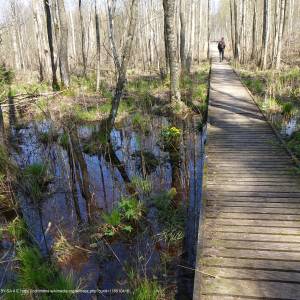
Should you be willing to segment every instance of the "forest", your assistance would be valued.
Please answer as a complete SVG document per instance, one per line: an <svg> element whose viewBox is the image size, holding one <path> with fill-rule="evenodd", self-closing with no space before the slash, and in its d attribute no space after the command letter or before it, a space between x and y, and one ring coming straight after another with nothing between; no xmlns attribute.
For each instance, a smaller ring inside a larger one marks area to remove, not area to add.
<svg viewBox="0 0 300 300"><path fill-rule="evenodd" d="M198 236L198 226L201 216L202 178L205 173L204 161L212 56L222 36L225 41L225 61L232 66L287 145L293 156L300 159L300 1L293 0L17 0L0 0L0 233L1 271L0 292L4 299L192 299ZM295 167L295 172L299 175L300 169Z"/></svg>

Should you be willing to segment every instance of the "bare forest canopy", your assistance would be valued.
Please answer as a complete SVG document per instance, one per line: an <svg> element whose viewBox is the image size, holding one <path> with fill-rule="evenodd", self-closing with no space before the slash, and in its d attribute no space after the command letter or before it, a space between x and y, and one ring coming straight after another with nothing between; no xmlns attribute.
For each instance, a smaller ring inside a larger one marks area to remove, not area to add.
<svg viewBox="0 0 300 300"><path fill-rule="evenodd" d="M184 48L183 56L194 62L198 62L207 52L208 39L214 41L224 36L228 47L233 49L234 57L241 61L253 60L263 67L272 65L279 67L281 58L284 62L289 63L289 56L299 56L300 1L294 0L221 0L217 1L197 0L177 0L164 2L175 2L174 22L176 37L176 58L180 59L180 49ZM115 3L116 7L112 13L112 17L114 25L114 42L118 52L124 46L129 17L130 1L106 1L101 0L65 1L65 7L60 7L63 1L48 0L51 22L54 62L57 67L57 77L64 76L59 71L61 64L65 64L70 74L80 74L96 72L97 68L110 70L114 68L114 62L110 39L108 2ZM44 80L51 78L51 58L47 33L47 18L44 1L34 0L30 1L12 0L1 1L0 50L0 62L18 73L26 73ZM138 68L149 71L156 71L165 68L164 10L162 0L139 0L138 5L137 22L130 62L130 68ZM61 40L64 31L67 32L65 40ZM65 55L67 59L66 63L59 55ZM228 50L227 55L232 55ZM210 19L208 12L210 8Z"/></svg>

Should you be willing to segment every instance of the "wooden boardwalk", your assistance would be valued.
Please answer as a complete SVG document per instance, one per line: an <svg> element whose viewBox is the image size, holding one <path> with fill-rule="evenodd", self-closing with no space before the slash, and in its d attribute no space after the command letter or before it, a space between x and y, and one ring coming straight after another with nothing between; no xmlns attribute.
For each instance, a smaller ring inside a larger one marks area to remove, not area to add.
<svg viewBox="0 0 300 300"><path fill-rule="evenodd" d="M203 237L200 236L194 294L195 299L300 299L300 187L299 176L293 175L294 163L285 150L230 66L213 59L209 112L206 172L204 185L205 205L204 221L202 225Z"/></svg>

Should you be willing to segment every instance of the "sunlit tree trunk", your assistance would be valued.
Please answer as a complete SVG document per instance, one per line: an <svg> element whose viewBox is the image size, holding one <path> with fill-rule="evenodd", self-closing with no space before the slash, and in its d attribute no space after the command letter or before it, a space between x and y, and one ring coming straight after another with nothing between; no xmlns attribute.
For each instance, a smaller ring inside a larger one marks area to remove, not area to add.
<svg viewBox="0 0 300 300"><path fill-rule="evenodd" d="M99 13L97 7L97 0L95 0L95 19L96 37L96 41L97 55L96 60L97 58L97 65L96 84L96 91L99 91L100 85L100 63L101 53L100 34L100 18Z"/></svg>
<svg viewBox="0 0 300 300"><path fill-rule="evenodd" d="M76 63L77 59L76 42L75 33L74 23L73 18L72 11L70 11L69 14L70 22L72 37L72 47L73 55L73 59Z"/></svg>
<svg viewBox="0 0 300 300"><path fill-rule="evenodd" d="M64 1L65 0L63 0L57 1L60 27L60 38L59 53L59 57L61 76L62 85L67 88L68 88L70 83L69 74L68 53L68 27L65 8Z"/></svg>
<svg viewBox="0 0 300 300"><path fill-rule="evenodd" d="M165 29L165 37L168 53L169 64L170 70L170 95L171 101L179 101L181 98L179 86L179 69L176 54L176 32L174 23L175 11L175 2L171 0L163 0L164 15Z"/></svg>
<svg viewBox="0 0 300 300"><path fill-rule="evenodd" d="M251 55L250 59L252 60L256 57L257 53L257 0L254 0L253 3L253 12L252 35L252 48Z"/></svg>
<svg viewBox="0 0 300 300"><path fill-rule="evenodd" d="M130 7L129 23L127 33L125 39L125 43L122 51L121 58L118 56L114 40L113 29L113 17L112 13L114 7L115 1L113 0L112 2L108 0L108 12L109 32L114 60L118 73L118 77L115 92L112 102L112 106L108 120L108 132L113 128L117 114L120 102L126 82L127 78L127 68L131 53L133 39L134 37L136 25L138 10L138 0L131 0Z"/></svg>
<svg viewBox="0 0 300 300"><path fill-rule="evenodd" d="M42 24L40 19L39 4L40 3L35 0L33 2L33 12L35 25L35 29L37 46L38 53L39 69L39 78L41 82L43 81L45 76L45 72L44 67L45 69L46 65L43 52L42 32Z"/></svg>
<svg viewBox="0 0 300 300"><path fill-rule="evenodd" d="M240 61L240 54L241 56L240 47L240 39L239 30L237 14L238 7L237 6L237 2L238 1L234 0L233 7L234 11L234 15L235 31L235 59L239 61Z"/></svg>
<svg viewBox="0 0 300 300"><path fill-rule="evenodd" d="M264 4L263 21L263 27L262 42L262 46L261 61L260 66L262 69L266 69L267 68L267 64L268 48L269 44L270 26L270 19L269 21L270 15L270 0L264 0Z"/></svg>
<svg viewBox="0 0 300 300"><path fill-rule="evenodd" d="M185 10L185 0L180 0L180 42L180 50L181 68L181 72L183 73L185 72L186 64L186 55L185 51L186 41L186 29Z"/></svg>
<svg viewBox="0 0 300 300"><path fill-rule="evenodd" d="M87 66L86 49L86 40L84 24L83 20L82 9L82 0L79 0L79 12L80 20L81 38L81 50L82 54L83 70L83 76L86 76L87 74Z"/></svg>
<svg viewBox="0 0 300 300"><path fill-rule="evenodd" d="M49 0L44 0L44 6L46 18L47 27L47 31L48 41L50 53L51 64L52 76L52 88L56 91L59 87L56 74L56 65L54 57L53 37L52 28L51 10L50 9Z"/></svg>
<svg viewBox="0 0 300 300"><path fill-rule="evenodd" d="M207 59L211 58L210 57L210 1L212 0L207 0Z"/></svg>
<svg viewBox="0 0 300 300"><path fill-rule="evenodd" d="M232 0L230 0L230 17L231 25L230 23L231 27L231 41L232 47L233 57L236 57L235 50L236 46L235 48L235 27L234 16L233 5Z"/></svg>
<svg viewBox="0 0 300 300"><path fill-rule="evenodd" d="M282 45L283 35L283 31L285 12L285 7L286 9L285 2L287 0L280 0L280 20L278 28L278 43L277 47L276 64L276 69L279 69L280 67L281 59Z"/></svg>

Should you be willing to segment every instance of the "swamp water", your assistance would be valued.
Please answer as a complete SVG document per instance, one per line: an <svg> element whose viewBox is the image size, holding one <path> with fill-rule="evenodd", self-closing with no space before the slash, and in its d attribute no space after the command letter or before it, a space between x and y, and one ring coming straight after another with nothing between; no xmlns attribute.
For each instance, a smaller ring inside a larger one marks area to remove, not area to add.
<svg viewBox="0 0 300 300"><path fill-rule="evenodd" d="M165 290L168 299L177 290L180 295L179 300L191 297L193 282L193 273L188 268L194 268L201 195L203 157L203 139L195 125L195 120L170 122L165 118L157 117L146 122L147 130L138 129L129 121L111 132L109 145L103 141L103 134L99 124L75 126L70 130L59 128L54 130L50 122L31 123L28 127L18 130L15 134L17 148L12 156L22 170L32 164L45 164L50 178L46 193L38 204L22 193L19 197L22 213L30 232L44 255L48 253L55 257L62 270L67 274L71 272L80 289L119 289L132 290L132 282L143 277L157 280ZM134 193L144 205L145 209L142 222L130 233L97 238L97 227L101 226L102 212L109 212L118 205L120 199ZM155 203L165 201L164 195L173 188L177 189L176 202L182 209L181 217L177 215L175 220L180 220L177 228L172 228L172 211L165 211L163 216ZM161 129L174 124L181 132L178 149L167 149L161 145ZM112 293L98 294L97 298L128 299L128 295L116 294ZM78 294L79 299L97 299L87 294ZM183 264L186 268L179 267Z"/></svg>

